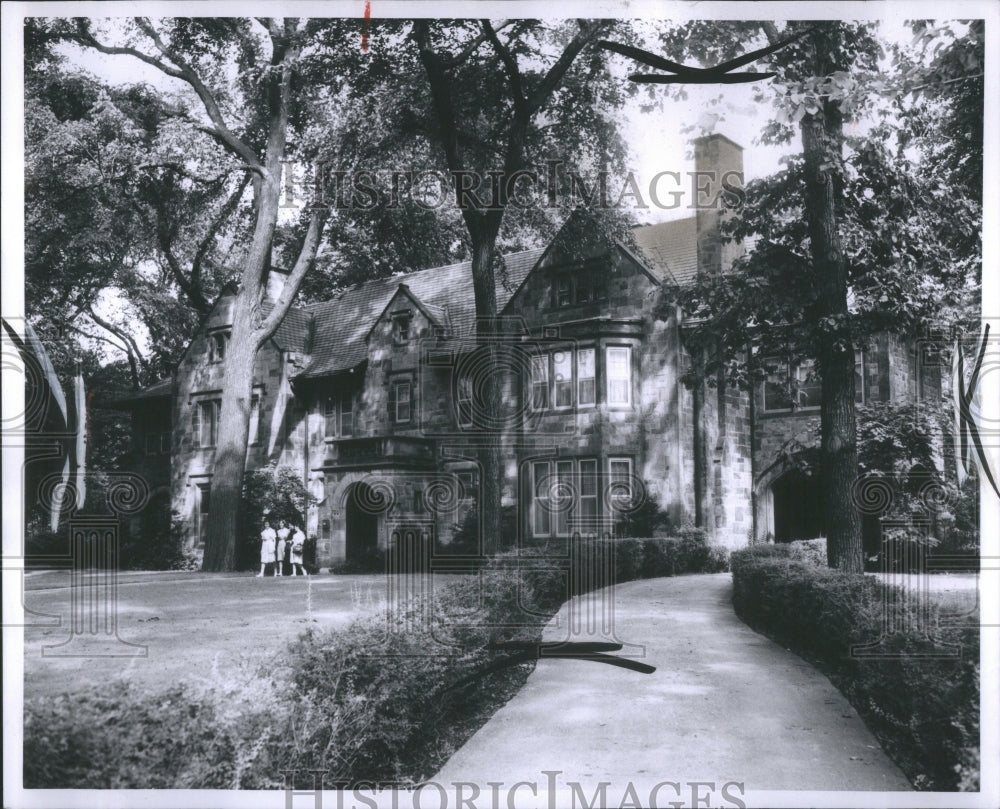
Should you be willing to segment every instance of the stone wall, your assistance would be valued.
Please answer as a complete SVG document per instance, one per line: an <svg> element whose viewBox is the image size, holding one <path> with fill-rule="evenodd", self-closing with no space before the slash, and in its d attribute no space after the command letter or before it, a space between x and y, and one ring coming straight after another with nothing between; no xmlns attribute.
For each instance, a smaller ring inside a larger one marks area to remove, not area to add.
<svg viewBox="0 0 1000 809"><path fill-rule="evenodd" d="M174 434L171 468L171 506L191 527L196 500L195 486L210 484L213 472L214 447L198 447L193 432L194 408L203 400L221 399L223 363L209 360L209 335L231 325L232 296L223 296L189 345L177 368L172 414ZM288 379L296 358L287 356L270 340L259 352L255 362L253 392L260 400L256 437L250 436L246 469L257 469L272 460L301 470L304 432L301 427L302 413L293 405Z"/></svg>

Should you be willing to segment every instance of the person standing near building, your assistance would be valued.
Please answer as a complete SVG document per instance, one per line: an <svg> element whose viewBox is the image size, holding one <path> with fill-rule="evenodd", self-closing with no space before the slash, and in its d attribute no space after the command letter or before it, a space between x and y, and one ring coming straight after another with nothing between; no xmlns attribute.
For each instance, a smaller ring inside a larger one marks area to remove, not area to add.
<svg viewBox="0 0 1000 809"><path fill-rule="evenodd" d="M297 570L302 570L302 575L307 576L309 575L304 566L304 547L306 539L306 535L299 525L295 525L290 539L291 545L290 558L290 562L292 570L292 576L297 576Z"/></svg>
<svg viewBox="0 0 1000 809"><path fill-rule="evenodd" d="M275 565L277 562L277 535L270 521L266 520L264 528L261 533L261 543L260 556L261 568L256 577L263 577L268 565ZM277 567L275 571L277 576Z"/></svg>
<svg viewBox="0 0 1000 809"><path fill-rule="evenodd" d="M286 520L282 519L280 522L280 527L277 532L278 544L277 571L277 575L281 576L285 576L285 566L289 565L290 555L290 538L291 530Z"/></svg>

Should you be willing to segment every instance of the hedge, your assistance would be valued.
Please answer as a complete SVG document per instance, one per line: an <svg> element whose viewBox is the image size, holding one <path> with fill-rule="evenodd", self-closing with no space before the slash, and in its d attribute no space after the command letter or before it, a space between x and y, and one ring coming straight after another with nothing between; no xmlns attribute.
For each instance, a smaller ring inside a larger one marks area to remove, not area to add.
<svg viewBox="0 0 1000 809"><path fill-rule="evenodd" d="M460 577L436 590L433 598L408 600L389 615L357 620L342 630L306 632L276 664L239 677L216 675L214 680L179 684L166 693L148 693L125 683L108 690L112 695L36 699L25 704L24 780L26 788L200 788L263 789L283 787L282 770L297 769L308 788L311 769L327 770L326 785L371 782L413 784L431 775L523 684L534 664L499 667L509 653L496 648L499 641L539 642L545 624L569 596L618 581L691 572L714 572L727 564L726 553L710 547L701 532L690 530L675 538L596 540L574 543L570 553L538 548L492 558L477 577ZM584 573L587 559L604 573Z"/></svg>
<svg viewBox="0 0 1000 809"><path fill-rule="evenodd" d="M937 601L920 607L911 594L864 575L844 573L794 558L797 551L781 546L759 546L736 552L731 557L734 609L745 622L816 665L841 690L917 788L936 790L978 790L979 756L979 627L949 623L947 613ZM869 646L869 653L858 653L861 646Z"/></svg>

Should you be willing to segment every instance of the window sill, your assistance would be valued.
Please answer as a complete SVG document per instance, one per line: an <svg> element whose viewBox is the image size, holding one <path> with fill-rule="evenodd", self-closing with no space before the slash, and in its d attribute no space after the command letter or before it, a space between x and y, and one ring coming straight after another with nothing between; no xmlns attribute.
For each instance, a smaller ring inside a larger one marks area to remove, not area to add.
<svg viewBox="0 0 1000 809"><path fill-rule="evenodd" d="M596 404L587 404L574 406L545 408L544 410L532 409L527 410L527 413L532 416L561 415L569 415L584 411L593 411L597 409Z"/></svg>

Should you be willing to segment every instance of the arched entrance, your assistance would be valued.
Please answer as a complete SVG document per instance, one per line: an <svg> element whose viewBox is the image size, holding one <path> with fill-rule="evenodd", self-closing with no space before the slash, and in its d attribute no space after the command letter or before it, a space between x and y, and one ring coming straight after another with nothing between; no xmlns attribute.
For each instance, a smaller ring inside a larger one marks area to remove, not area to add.
<svg viewBox="0 0 1000 809"><path fill-rule="evenodd" d="M379 516L370 506L379 501L371 487L362 481L353 484L348 492L346 502L346 560L352 562L372 561L378 553L378 538Z"/></svg>
<svg viewBox="0 0 1000 809"><path fill-rule="evenodd" d="M795 540L816 538L825 535L823 520L822 488L817 477L808 475L797 469L791 469L772 482L774 542L790 542Z"/></svg>

